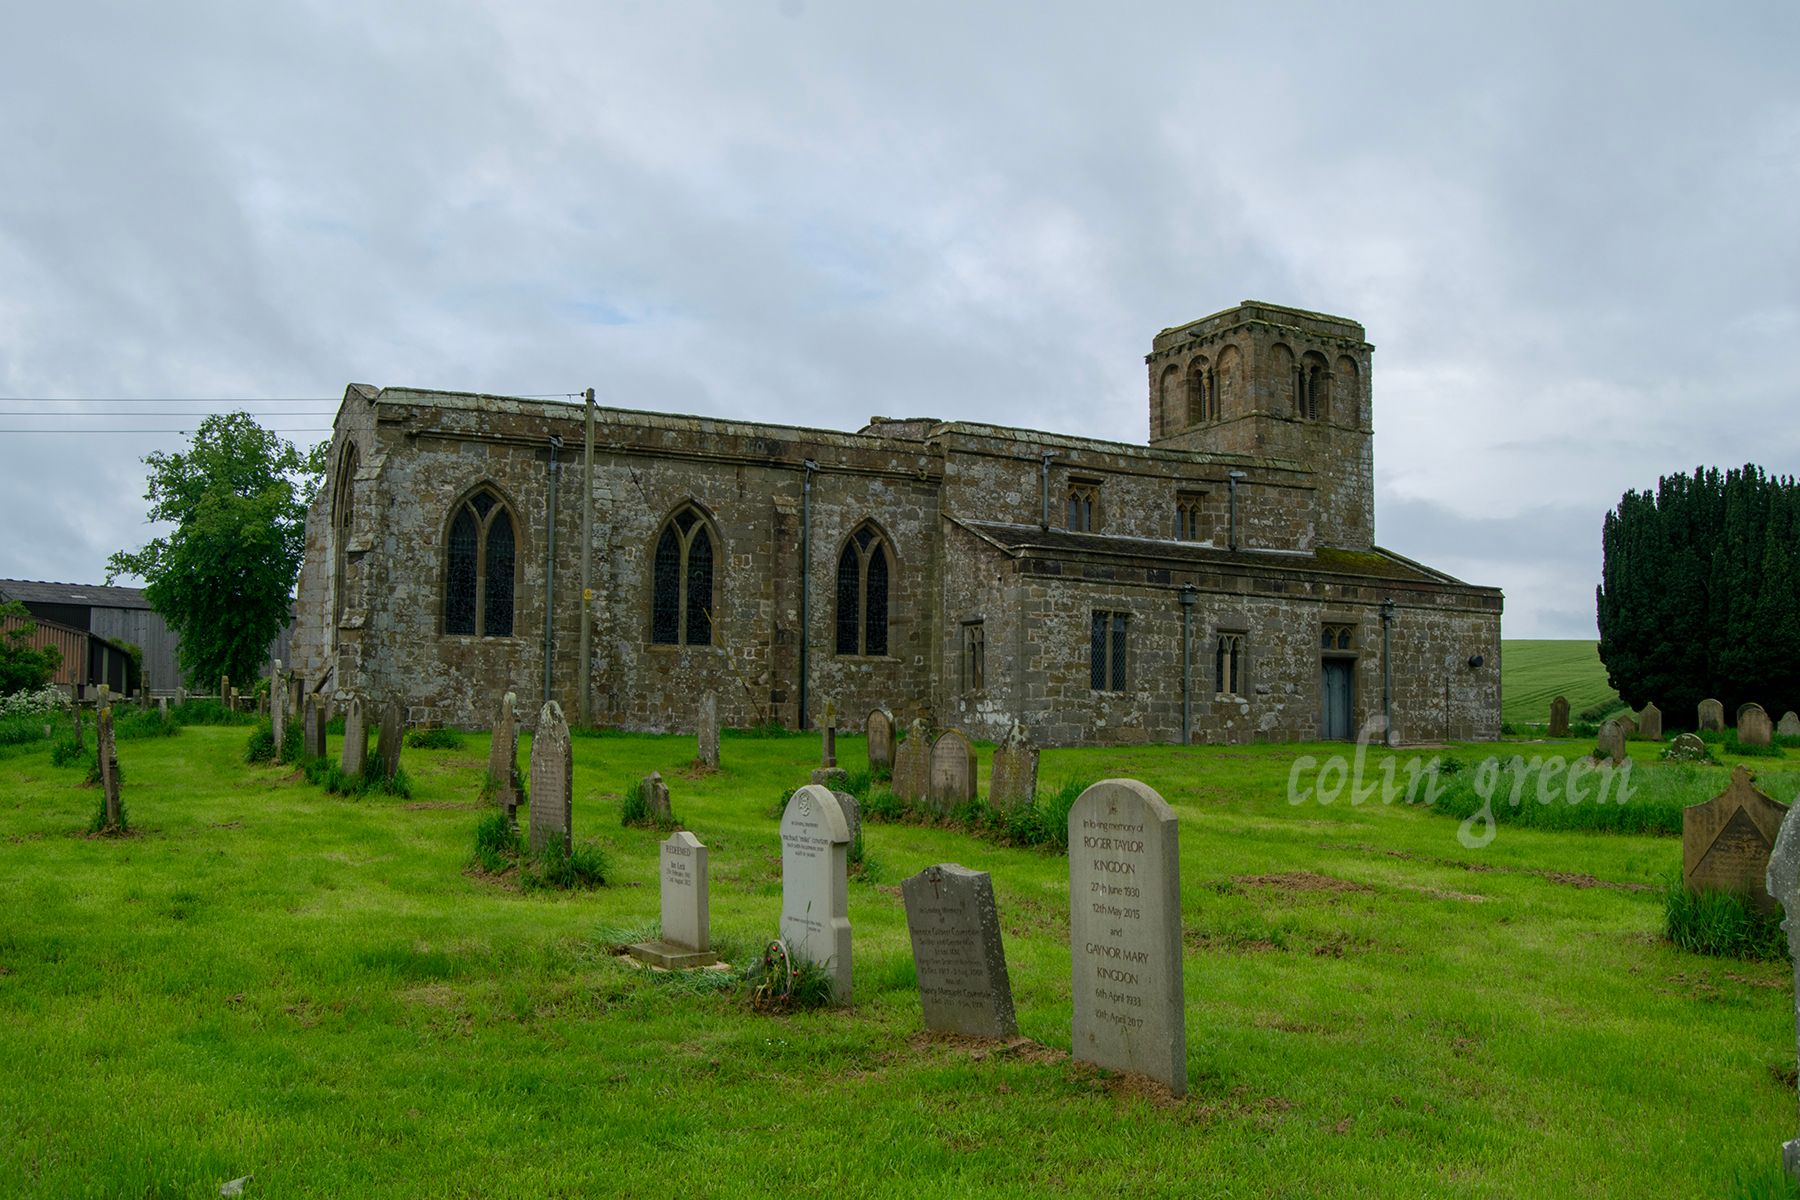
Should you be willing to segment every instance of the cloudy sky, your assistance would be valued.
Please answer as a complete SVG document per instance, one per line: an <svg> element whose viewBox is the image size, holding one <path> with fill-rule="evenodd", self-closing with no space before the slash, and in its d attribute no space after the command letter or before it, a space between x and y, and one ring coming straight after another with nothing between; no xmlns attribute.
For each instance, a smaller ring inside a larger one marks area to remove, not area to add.
<svg viewBox="0 0 1800 1200"><path fill-rule="evenodd" d="M549 395L595 386L603 403L853 428L871 414L936 414L1141 441L1148 421L1142 358L1155 331L1254 297L1358 318L1375 344L1377 523L1382 544L1508 594L1507 637L1591 637L1601 516L1625 491L1700 463L1794 469L1800 441L1800 12L1795 4L1183 4L529 3L130 3L14 5L0 43L0 423L0 576L97 581L109 552L144 541L142 454L180 446L197 413L247 406L303 444L323 436L347 381Z"/></svg>

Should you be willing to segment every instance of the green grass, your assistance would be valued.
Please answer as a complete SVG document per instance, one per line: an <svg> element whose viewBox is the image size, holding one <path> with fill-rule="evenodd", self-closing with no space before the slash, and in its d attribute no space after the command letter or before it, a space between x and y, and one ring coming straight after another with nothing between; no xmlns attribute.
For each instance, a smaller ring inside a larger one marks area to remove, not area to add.
<svg viewBox="0 0 1800 1200"><path fill-rule="evenodd" d="M605 855L605 887L528 890L470 869L487 741L408 758L413 796L334 797L288 766L245 764L246 729L195 727L119 744L134 837L83 837L97 795L37 747L0 761L0 1014L0 1192L30 1196L214 1196L223 1181L254 1174L247 1196L655 1195L678 1189L700 1195L1617 1196L1780 1195L1778 1145L1794 1133L1794 1027L1787 964L1686 954L1663 938L1663 884L1681 862L1678 838L1502 825L1485 850L1464 849L1454 821L1405 805L1287 803L1290 763L1336 745L1046 750L1043 779L1138 777L1160 791L1179 815L1190 1097L1176 1104L1071 1061L1067 859L935 826L865 823L864 838L884 869L851 880L855 1006L757 1014L744 976L776 929L781 900L775 796L805 780L818 755L815 736L728 738L719 773L689 773L692 737L575 738L574 838ZM898 880L938 861L992 872L1022 1035L1019 1048L985 1048L924 1037ZM710 846L713 936L739 970L717 980L656 975L615 961L617 930L655 927L659 832L620 826L618 783L655 770L679 786L680 819ZM1653 773L1655 747L1632 745L1637 771ZM839 754L859 767L861 739L844 737ZM1472 762L1492 747L1455 747Z"/></svg>
<svg viewBox="0 0 1800 1200"><path fill-rule="evenodd" d="M1578 720L1584 711L1600 709L1622 710L1625 706L1608 682L1606 670L1597 653L1596 640L1503 640L1502 645L1502 721L1511 724L1547 725L1551 700L1559 694L1569 699L1571 720Z"/></svg>

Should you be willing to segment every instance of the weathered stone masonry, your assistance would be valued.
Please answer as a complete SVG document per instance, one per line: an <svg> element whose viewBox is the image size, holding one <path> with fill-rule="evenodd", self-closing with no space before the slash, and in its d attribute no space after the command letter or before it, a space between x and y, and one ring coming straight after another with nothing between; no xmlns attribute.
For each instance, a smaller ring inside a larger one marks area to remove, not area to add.
<svg viewBox="0 0 1800 1200"><path fill-rule="evenodd" d="M714 691L725 724L800 723L802 574L806 577L808 724L834 699L840 713L889 707L902 722L921 712L982 737L999 737L1018 718L1043 745L1181 740L1186 686L1193 741L1311 738L1378 715L1382 707L1381 602L1390 599L1394 725L1403 740L1497 737L1500 597L1378 549L1373 543L1370 347L1353 321L1251 303L1157 335L1149 358L1151 445L1140 446L961 422L877 419L851 433L597 408L592 479L582 476L583 408L560 403L351 385L336 420L331 479L310 513L294 665L313 689L403 700L409 720L479 725L506 689L535 712L543 695L551 440L558 437L551 698L579 713L582 486L593 500L592 702L595 721L640 729L691 730L699 696ZM474 501L512 521L511 633L446 633L453 514ZM675 520L704 526L713 557L709 645L656 643L652 616L659 534ZM836 653L839 556L860 527L882 544L887 566L885 653ZM1095 614L1105 614L1108 647L1095 664ZM1232 639L1236 672L1220 658L1220 638Z"/></svg>

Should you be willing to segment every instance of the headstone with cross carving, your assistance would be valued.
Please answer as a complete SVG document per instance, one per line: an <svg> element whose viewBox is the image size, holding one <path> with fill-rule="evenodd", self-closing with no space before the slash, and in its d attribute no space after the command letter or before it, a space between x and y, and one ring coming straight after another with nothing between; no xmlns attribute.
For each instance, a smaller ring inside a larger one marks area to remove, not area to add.
<svg viewBox="0 0 1800 1200"><path fill-rule="evenodd" d="M1008 1039L1017 1035L1017 1024L990 875L953 864L940 864L926 869L901 884L926 1029L971 1036Z"/></svg>

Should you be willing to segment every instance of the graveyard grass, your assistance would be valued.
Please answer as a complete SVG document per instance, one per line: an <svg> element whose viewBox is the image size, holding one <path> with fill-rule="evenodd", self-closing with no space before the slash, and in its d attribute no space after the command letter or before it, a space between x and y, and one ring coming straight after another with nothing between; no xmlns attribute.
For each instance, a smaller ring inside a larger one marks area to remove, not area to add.
<svg viewBox="0 0 1800 1200"><path fill-rule="evenodd" d="M1502 720L1511 725L1543 725L1548 722L1551 701L1560 693L1569 701L1571 720L1581 720L1580 713L1603 706L1619 709L1626 707L1608 682L1607 672L1598 655L1596 640L1557 640L1507 639L1502 642L1503 701Z"/></svg>
<svg viewBox="0 0 1800 1200"><path fill-rule="evenodd" d="M1040 788L1072 776L1141 778L1178 812L1190 1096L1184 1102L1071 1061L1067 860L927 826L866 824L869 873L850 882L856 1000L852 1010L759 1016L720 975L658 975L620 964L611 952L656 924L658 831L621 826L619 782L663 771L679 818L710 846L714 947L745 964L777 928L780 846L770 804L816 765L817 738L725 736L720 772L694 771L692 737L576 736L574 839L599 844L614 866L602 890L523 892L468 872L485 768L484 734L457 750L407 750L413 796L331 797L289 768L244 763L245 729L192 727L119 745L135 837L83 837L96 795L37 748L0 757L0 1181L0 1192L37 1196L201 1196L250 1174L247 1196L902 1195L1742 1196L1780 1194L1779 1145L1795 1133L1794 1032L1788 964L1699 958L1661 941L1662 887L1680 861L1679 839L1503 826L1486 850L1463 849L1455 819L1400 805L1287 804L1291 760L1337 747L1124 748L1045 752ZM992 872L1023 1043L1008 1048L924 1036L898 883L937 861ZM1792 801L1800 777L1749 759L1778 799ZM862 765L862 739L844 736L839 761ZM1639 769L1654 770L1654 746L1631 744Z"/></svg>

